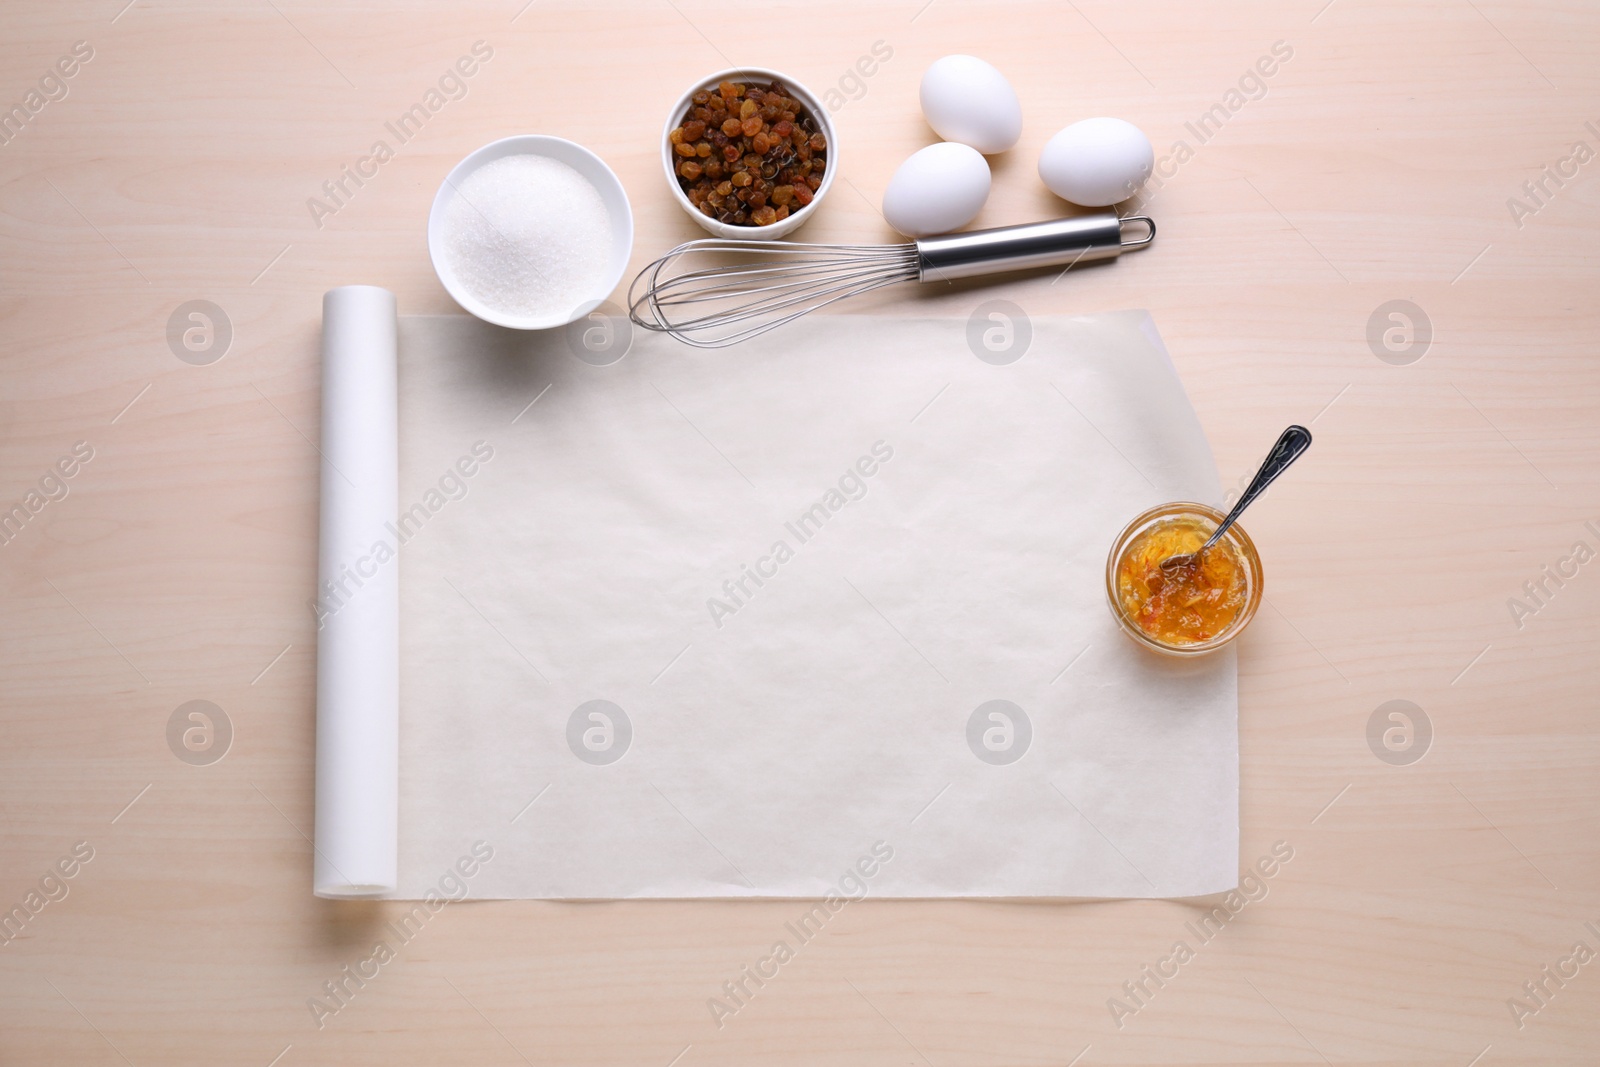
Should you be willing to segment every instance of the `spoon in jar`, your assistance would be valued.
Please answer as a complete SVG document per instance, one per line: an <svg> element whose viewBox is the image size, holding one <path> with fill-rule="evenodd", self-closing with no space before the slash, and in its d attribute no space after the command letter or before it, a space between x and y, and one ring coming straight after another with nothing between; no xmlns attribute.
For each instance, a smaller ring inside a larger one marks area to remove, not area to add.
<svg viewBox="0 0 1600 1067"><path fill-rule="evenodd" d="M1282 434L1238 501L1213 533L1197 551L1175 555L1160 562L1161 571L1170 572L1194 565L1235 523L1242 512L1280 475L1310 447L1312 437L1308 429L1299 425L1291 425Z"/></svg>

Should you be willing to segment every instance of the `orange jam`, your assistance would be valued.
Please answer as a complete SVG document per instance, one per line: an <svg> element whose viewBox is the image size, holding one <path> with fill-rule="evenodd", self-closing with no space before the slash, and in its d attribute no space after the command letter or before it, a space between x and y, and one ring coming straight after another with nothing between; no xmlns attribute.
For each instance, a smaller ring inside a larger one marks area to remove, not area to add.
<svg viewBox="0 0 1600 1067"><path fill-rule="evenodd" d="M1197 645L1211 640L1231 626L1249 600L1249 581L1246 563L1229 537L1222 538L1195 562L1164 571L1160 564L1171 557L1197 551L1216 526L1195 516L1179 515L1157 521L1138 533L1125 548L1116 566L1117 591L1125 617L1156 642L1170 646Z"/></svg>

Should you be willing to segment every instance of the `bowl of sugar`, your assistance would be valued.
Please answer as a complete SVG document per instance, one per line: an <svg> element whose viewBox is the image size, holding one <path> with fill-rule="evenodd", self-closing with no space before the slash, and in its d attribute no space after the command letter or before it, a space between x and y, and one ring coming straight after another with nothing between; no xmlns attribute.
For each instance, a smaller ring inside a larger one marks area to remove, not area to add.
<svg viewBox="0 0 1600 1067"><path fill-rule="evenodd" d="M545 135L517 135L491 142L468 155L446 176L435 197L428 221L428 246L433 265L443 287L463 309L488 322L513 329L534 330L556 328L584 318L612 293L626 269L634 235L629 201L617 176L598 156L572 141Z"/></svg>

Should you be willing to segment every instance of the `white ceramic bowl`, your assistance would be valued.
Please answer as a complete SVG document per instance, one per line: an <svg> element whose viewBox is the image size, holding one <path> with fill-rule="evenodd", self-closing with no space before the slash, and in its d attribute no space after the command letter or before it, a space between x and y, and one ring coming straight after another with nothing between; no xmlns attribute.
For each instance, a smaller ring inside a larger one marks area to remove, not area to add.
<svg viewBox="0 0 1600 1067"><path fill-rule="evenodd" d="M756 67L743 67L721 71L692 85L677 101L669 112L661 135L661 151L665 178L674 199L683 210L712 235L724 238L755 240L777 239L791 232L813 217L829 190L838 171L837 136L831 117L819 98L796 80L778 71ZM744 84L781 82L791 96L802 103L827 141L827 164L821 185L815 193L812 203L769 226L733 225L720 222L701 213L689 200L679 183L675 168L677 159L668 138L672 130L682 123L691 106L693 94L702 90L712 90L725 80Z"/></svg>
<svg viewBox="0 0 1600 1067"><path fill-rule="evenodd" d="M472 152L453 168L435 195L428 222L428 244L431 259L438 278L452 298L466 311L485 321L508 328L528 330L548 329L563 326L586 316L612 293L627 267L633 243L633 219L627 196L618 178L598 156L575 142L547 135L516 135L493 141ZM443 249L446 212L463 180L476 169L495 160L520 153L549 157L573 168L597 189L610 217L612 235L609 264L604 283L572 312L539 318L510 315L489 309L459 282Z"/></svg>

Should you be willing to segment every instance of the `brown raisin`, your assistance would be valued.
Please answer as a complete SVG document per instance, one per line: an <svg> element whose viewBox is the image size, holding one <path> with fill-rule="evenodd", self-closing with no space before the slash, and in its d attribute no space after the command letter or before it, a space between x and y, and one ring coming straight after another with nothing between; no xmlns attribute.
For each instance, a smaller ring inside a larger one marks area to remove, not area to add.
<svg viewBox="0 0 1600 1067"><path fill-rule="evenodd" d="M765 226L770 225L777 220L777 215L775 209L769 206L758 206L751 214L752 220L759 226Z"/></svg>
<svg viewBox="0 0 1600 1067"><path fill-rule="evenodd" d="M706 122L697 119L686 123L680 128L682 132L682 139L689 141L698 141L704 136L706 129Z"/></svg>
<svg viewBox="0 0 1600 1067"><path fill-rule="evenodd" d="M701 177L703 169L701 165L697 162L687 160L679 164L678 172L682 177L691 181L695 181Z"/></svg>

